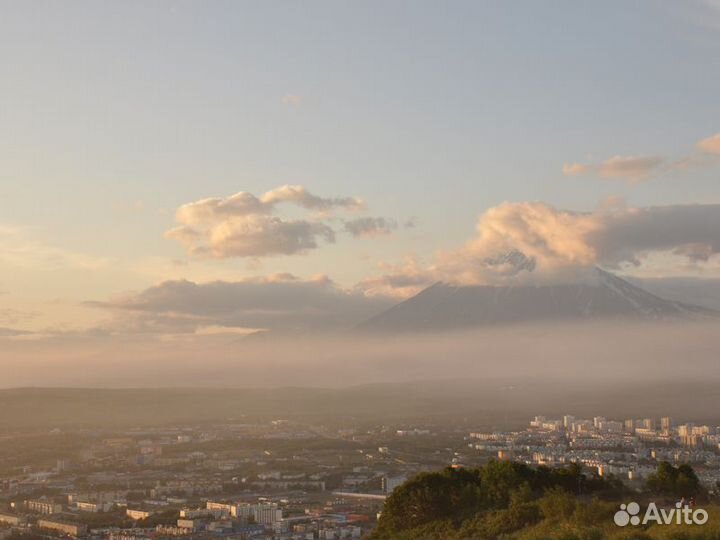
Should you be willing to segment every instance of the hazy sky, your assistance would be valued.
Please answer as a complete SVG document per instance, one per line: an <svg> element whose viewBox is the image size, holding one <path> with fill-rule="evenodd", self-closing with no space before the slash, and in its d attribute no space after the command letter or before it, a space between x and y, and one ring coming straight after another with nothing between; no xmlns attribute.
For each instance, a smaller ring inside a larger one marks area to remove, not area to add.
<svg viewBox="0 0 720 540"><path fill-rule="evenodd" d="M288 325L314 316L316 326L363 317L437 279L482 282L508 277L486 261L515 248L538 262L538 276L598 264L632 274L720 276L720 4L714 1L660 2L318 2L128 1L46 2L0 0L0 339L39 339L63 333L138 333L158 335L236 331L235 325L214 320L228 297L255 316L243 319L243 328ZM189 303L198 308L192 314L175 307Z"/></svg>

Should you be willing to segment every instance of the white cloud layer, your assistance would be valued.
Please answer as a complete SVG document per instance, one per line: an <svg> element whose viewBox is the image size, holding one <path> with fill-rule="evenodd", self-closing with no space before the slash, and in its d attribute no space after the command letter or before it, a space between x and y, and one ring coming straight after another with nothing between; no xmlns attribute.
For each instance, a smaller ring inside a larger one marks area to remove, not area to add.
<svg viewBox="0 0 720 540"><path fill-rule="evenodd" d="M220 329L269 329L284 331L326 330L351 326L392 305L388 299L368 297L360 293L342 289L325 275L305 280L289 274L278 274L232 282L222 281L199 283L185 280L167 281L139 292L116 298L106 302L92 302L94 306L112 310L117 317L107 326L107 331L114 332L177 334L182 333L203 333L211 329L216 332Z"/></svg>
<svg viewBox="0 0 720 540"><path fill-rule="evenodd" d="M617 155L596 164L570 163L563 165L562 172L567 176L578 176L582 175L593 174L606 179L611 179L622 180L630 182L637 182L645 180L660 170L664 164L665 160L659 156L625 156Z"/></svg>
<svg viewBox="0 0 720 540"><path fill-rule="evenodd" d="M715 154L720 155L720 132L714 135L703 139L698 142L697 147L700 151L711 154Z"/></svg>
<svg viewBox="0 0 720 540"><path fill-rule="evenodd" d="M166 237L177 240L193 255L203 255L217 258L240 257L263 257L277 255L303 254L318 247L320 241L332 244L335 240L335 232L328 222L328 216L333 210L356 211L364 208L363 201L354 197L324 198L311 193L302 186L285 185L267 192L259 197L247 192L240 192L224 198L207 198L183 205L175 212L178 226L166 232ZM296 219L287 219L277 215L278 205L288 202L313 214ZM363 218L375 224L377 231L383 226L387 229L390 222L384 218Z"/></svg>
<svg viewBox="0 0 720 540"><path fill-rule="evenodd" d="M476 228L476 235L461 248L439 253L432 265L424 266L412 259L396 267L386 267L382 276L364 281L357 286L369 294L390 294L401 297L411 295L432 282L443 281L466 284L510 284L523 282L566 281L583 277L588 269L597 266L615 269L640 266L651 256L664 253L694 263L710 260L720 254L720 204L675 205L638 208L614 206L591 212L564 211L540 202L518 203L505 203L489 209L480 216Z"/></svg>
<svg viewBox="0 0 720 540"><path fill-rule="evenodd" d="M605 179L621 180L631 183L640 182L660 175L678 171L683 171L691 168L709 166L719 164L715 156L720 156L720 132L699 141L695 144L695 151L676 159L671 159L658 155L648 155L630 156L616 155L598 163L583 163L577 162L565 163L562 168L562 173L566 176L579 176L592 175Z"/></svg>

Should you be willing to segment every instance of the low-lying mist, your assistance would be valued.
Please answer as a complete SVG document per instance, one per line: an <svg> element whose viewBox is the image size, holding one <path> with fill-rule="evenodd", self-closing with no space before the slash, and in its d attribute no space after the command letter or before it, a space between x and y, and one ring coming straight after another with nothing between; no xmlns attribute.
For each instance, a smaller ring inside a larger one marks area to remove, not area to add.
<svg viewBox="0 0 720 540"><path fill-rule="evenodd" d="M512 325L465 332L373 336L367 335L260 336L245 338L230 335L178 336L162 340L139 337L70 337L33 341L4 340L0 353L0 387L206 387L343 387L362 384L438 380L503 379L548 380L587 384L603 382L672 382L678 380L720 381L720 368L717 357L720 350L720 326L717 322L647 323L621 321Z"/></svg>

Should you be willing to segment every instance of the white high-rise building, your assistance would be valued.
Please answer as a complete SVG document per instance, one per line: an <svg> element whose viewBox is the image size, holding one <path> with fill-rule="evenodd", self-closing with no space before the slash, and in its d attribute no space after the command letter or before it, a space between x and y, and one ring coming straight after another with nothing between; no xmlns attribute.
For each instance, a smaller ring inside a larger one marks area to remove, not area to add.
<svg viewBox="0 0 720 540"><path fill-rule="evenodd" d="M260 503L254 506L254 518L256 522L265 525L274 525L281 521L282 521L282 511L276 503Z"/></svg>

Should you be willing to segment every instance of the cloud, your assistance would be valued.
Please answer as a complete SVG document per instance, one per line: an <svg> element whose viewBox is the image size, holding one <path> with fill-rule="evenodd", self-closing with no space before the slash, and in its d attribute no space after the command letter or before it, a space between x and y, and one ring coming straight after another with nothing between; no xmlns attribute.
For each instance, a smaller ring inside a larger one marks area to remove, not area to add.
<svg viewBox="0 0 720 540"><path fill-rule="evenodd" d="M598 168L598 173L601 177L610 178L617 178L632 181L639 181L645 179L652 173L658 169L663 162L663 158L656 156L614 156L601 163Z"/></svg>
<svg viewBox="0 0 720 540"><path fill-rule="evenodd" d="M272 206L262 202L252 194L247 192L240 192L225 198L207 198L180 206L176 212L176 221L184 225L196 225L212 223L228 218L257 214L269 214L272 210Z"/></svg>
<svg viewBox="0 0 720 540"><path fill-rule="evenodd" d="M362 217L344 222L344 229L355 237L374 237L388 235L398 228L397 222L383 217Z"/></svg>
<svg viewBox="0 0 720 540"><path fill-rule="evenodd" d="M700 243L689 243L677 247L673 251L673 253L684 256L693 261L708 261L714 254L714 249L712 245Z"/></svg>
<svg viewBox="0 0 720 540"><path fill-rule="evenodd" d="M597 218L597 214L586 214L560 210L542 203L504 203L486 211L480 216L476 228L476 236L460 249L439 253L433 270L441 280L465 283L483 283L499 281L515 276L511 263L497 264L498 258L516 251L533 263L534 275L556 274L559 270L568 267L587 267L597 263L597 255L591 243L587 241L588 236L601 228L603 224ZM528 263L522 262L520 267L525 268ZM528 272L516 272L523 275Z"/></svg>
<svg viewBox="0 0 720 540"><path fill-rule="evenodd" d="M566 176L573 176L594 175L601 178L622 180L632 183L643 181L652 177L673 172L689 170L693 168L711 166L717 164L717 160L709 159L709 155L720 155L720 132L701 140L695 144L696 151L692 151L676 159L671 159L658 155L650 155L630 156L616 155L598 163L583 163L575 162L565 163L562 168L562 173Z"/></svg>
<svg viewBox="0 0 720 540"><path fill-rule="evenodd" d="M365 207L362 200L351 197L327 198L314 195L302 186L294 185L284 185L269 191L259 197L247 192L240 192L224 198L206 198L180 206L175 213L178 226L166 232L166 236L181 243L190 254L220 258L237 257L263 257L277 255L303 254L318 247L320 240L332 244L335 240L335 230L325 221L332 210L356 211ZM299 219L285 219L277 216L277 206L285 202L317 214Z"/></svg>
<svg viewBox="0 0 720 540"><path fill-rule="evenodd" d="M403 223L403 227L407 229L414 228L416 227L418 223L418 218L415 216L413 216L409 218Z"/></svg>
<svg viewBox="0 0 720 540"><path fill-rule="evenodd" d="M238 257L261 257L273 255L286 255L301 254L318 247L318 238L332 244L335 240L334 230L326 224L301 220L283 220L277 217L261 215L248 215L226 220L218 223L209 232L186 226L178 227L167 232L165 236L179 241L184 244L190 253L195 255L204 254L219 258Z"/></svg>
<svg viewBox="0 0 720 540"><path fill-rule="evenodd" d="M411 259L396 267L391 267L379 277L362 281L358 286L369 294L391 294L402 296L415 293L418 288L436 281L443 281L467 284L516 284L526 282L568 281L585 278L587 271L596 265L616 269L642 266L652 255L665 254L693 262L706 261L720 254L720 204L675 205L635 208L620 206L602 207L594 212L578 212L558 209L550 205L538 202L502 203L484 212L478 220L475 236L461 248L438 253L432 264L424 266Z"/></svg>
<svg viewBox="0 0 720 540"><path fill-rule="evenodd" d="M640 264L639 259L651 252L673 251L688 256L692 259L702 258L706 259L717 254L720 250L720 204L692 204L690 205L673 205L642 208L629 208L622 211L599 215L596 219L602 221L602 228L588 236L588 242L596 247L598 263L609 265L623 263Z"/></svg>
<svg viewBox="0 0 720 540"><path fill-rule="evenodd" d="M386 263L380 263L382 275L365 279L356 284L355 289L370 297L388 297L402 299L410 297L416 294L440 278L431 270L422 265L420 261L415 256L407 256L400 265L393 265Z"/></svg>
<svg viewBox="0 0 720 540"><path fill-rule="evenodd" d="M0 308L0 324L8 324L12 325L27 321L37 317L37 313L13 309L11 308Z"/></svg>
<svg viewBox="0 0 720 540"><path fill-rule="evenodd" d="M280 202L291 202L309 210L326 211L338 207L350 210L358 210L364 208L364 202L360 199L351 197L331 198L324 198L312 194L302 186L296 185L285 185L266 192L261 198L262 203L271 206Z"/></svg>
<svg viewBox="0 0 720 540"><path fill-rule="evenodd" d="M368 297L356 291L348 291L341 288L325 275L303 280L291 274L277 274L238 281L219 281L200 283L185 280L167 281L139 292L112 299L105 302L91 302L87 304L115 312L118 316L108 327L111 331L169 333L217 333L220 328L291 330L326 330L353 325L387 308L391 303L388 299Z"/></svg>
<svg viewBox="0 0 720 540"><path fill-rule="evenodd" d="M299 106L302 102L302 97L298 95L294 94L287 94L281 98L281 102L286 105L295 106Z"/></svg>
<svg viewBox="0 0 720 540"><path fill-rule="evenodd" d="M701 140L697 143L697 148L702 152L712 154L716 154L720 155L720 133L716 134Z"/></svg>
<svg viewBox="0 0 720 540"><path fill-rule="evenodd" d="M27 336L31 335L31 332L10 328L0 327L0 338L18 338L22 336Z"/></svg>
<svg viewBox="0 0 720 540"><path fill-rule="evenodd" d="M563 174L567 176L576 176L586 174L590 172L592 168L587 165L579 163L567 163L563 165L562 170Z"/></svg>
<svg viewBox="0 0 720 540"><path fill-rule="evenodd" d="M563 165L562 171L565 176L576 176L592 174L608 179L617 179L632 182L638 182L646 179L661 170L665 160L659 156L624 156L616 155L600 163L596 164L568 163Z"/></svg>

